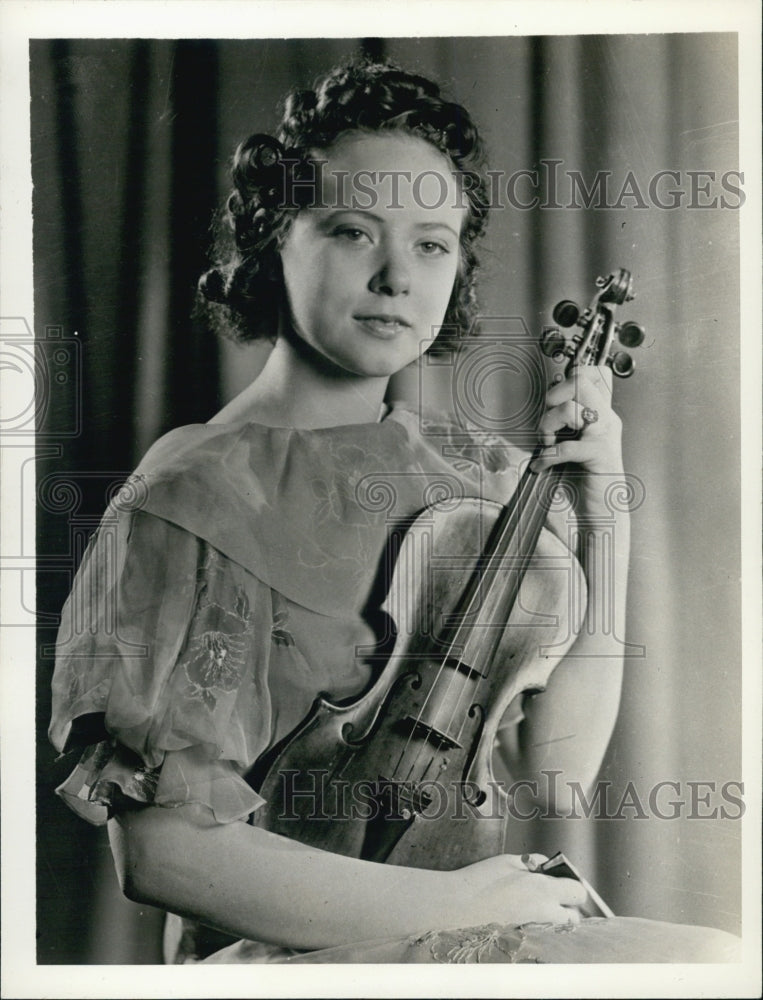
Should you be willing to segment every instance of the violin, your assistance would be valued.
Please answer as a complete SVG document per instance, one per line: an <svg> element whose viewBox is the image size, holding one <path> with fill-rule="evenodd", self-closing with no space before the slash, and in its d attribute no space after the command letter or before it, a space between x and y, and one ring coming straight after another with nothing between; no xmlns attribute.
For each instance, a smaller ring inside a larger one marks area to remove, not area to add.
<svg viewBox="0 0 763 1000"><path fill-rule="evenodd" d="M543 691L555 664L564 656L580 631L586 601L569 602L569 586L586 595L584 571L565 544L543 526L566 468L559 466L537 473L527 465L510 500L505 505L477 498L442 500L421 511L403 536L383 610L394 620L397 632L391 655L372 687L351 705L339 705L319 697L306 721L258 762L257 779L266 804L255 813L255 823L271 831L335 853L379 862L442 870L459 868L505 851L510 813L508 792L492 773L492 754L497 730L509 704L523 692ZM631 273L622 268L596 281L596 293L584 311L569 299L556 304L554 323L541 337L541 351L567 367L608 364L616 376L629 377L635 369L630 355L616 346L637 347L645 335L639 324L615 322L615 307L633 298ZM568 572L548 572L552 565L564 565Z"/></svg>

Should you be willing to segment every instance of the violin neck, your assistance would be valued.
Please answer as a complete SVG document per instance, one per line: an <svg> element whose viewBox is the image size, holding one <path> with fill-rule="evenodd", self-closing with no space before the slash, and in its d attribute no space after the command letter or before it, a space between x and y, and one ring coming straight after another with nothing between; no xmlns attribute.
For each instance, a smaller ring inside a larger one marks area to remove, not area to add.
<svg viewBox="0 0 763 1000"><path fill-rule="evenodd" d="M564 470L561 465L539 472L532 472L528 463L515 492L500 514L454 613L446 623L438 641L448 646L448 656L487 676L505 624L515 604L519 590L533 555L553 497ZM533 454L533 459L541 452L539 447Z"/></svg>

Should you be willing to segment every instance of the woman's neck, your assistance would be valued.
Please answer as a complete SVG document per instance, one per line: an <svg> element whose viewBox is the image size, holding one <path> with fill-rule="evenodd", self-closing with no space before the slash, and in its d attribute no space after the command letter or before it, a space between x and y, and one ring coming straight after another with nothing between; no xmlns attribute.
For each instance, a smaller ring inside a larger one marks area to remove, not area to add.
<svg viewBox="0 0 763 1000"><path fill-rule="evenodd" d="M354 376L317 357L311 348L301 349L287 336L279 336L261 372L254 382L222 409L209 423L255 422L266 426L311 429L333 426L377 422L381 417L388 381L387 377Z"/></svg>

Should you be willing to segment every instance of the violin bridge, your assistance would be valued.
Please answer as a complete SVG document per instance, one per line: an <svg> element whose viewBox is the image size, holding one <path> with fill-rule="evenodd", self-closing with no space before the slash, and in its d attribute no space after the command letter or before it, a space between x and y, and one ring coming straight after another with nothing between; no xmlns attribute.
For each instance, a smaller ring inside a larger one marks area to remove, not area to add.
<svg viewBox="0 0 763 1000"><path fill-rule="evenodd" d="M463 749L462 744L424 721L407 715L404 720L410 727L411 734L422 738L431 743L439 749Z"/></svg>

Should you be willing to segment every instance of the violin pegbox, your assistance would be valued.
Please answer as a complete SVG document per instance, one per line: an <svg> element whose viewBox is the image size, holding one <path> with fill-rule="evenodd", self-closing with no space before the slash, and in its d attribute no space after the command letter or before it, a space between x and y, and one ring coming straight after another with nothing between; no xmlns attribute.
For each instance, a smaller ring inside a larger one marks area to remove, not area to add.
<svg viewBox="0 0 763 1000"><path fill-rule="evenodd" d="M631 376L636 366L629 352L615 348L615 339L621 345L630 349L638 347L644 341L645 333L641 325L631 320L619 325L614 318L614 311L617 306L634 299L630 272L622 268L606 277L597 277L596 282L597 290L588 307L583 310L572 300L565 299L557 303L552 314L557 326L544 328L540 343L542 352L557 362L565 361L568 370L577 365L608 365L616 376L623 378ZM564 334L560 327L572 331Z"/></svg>

